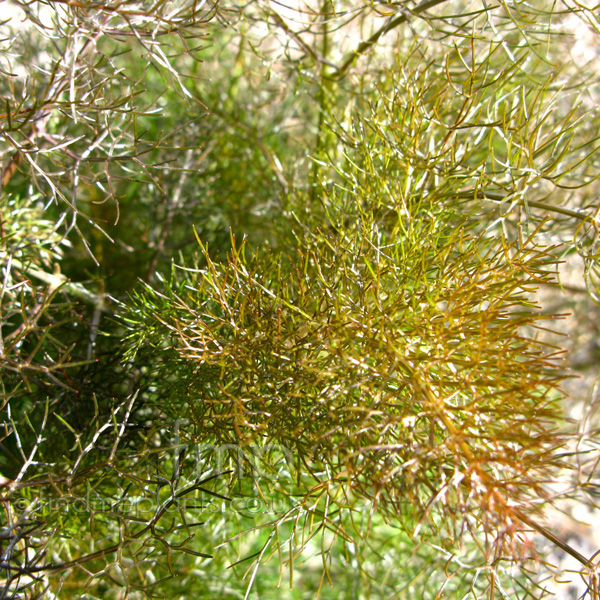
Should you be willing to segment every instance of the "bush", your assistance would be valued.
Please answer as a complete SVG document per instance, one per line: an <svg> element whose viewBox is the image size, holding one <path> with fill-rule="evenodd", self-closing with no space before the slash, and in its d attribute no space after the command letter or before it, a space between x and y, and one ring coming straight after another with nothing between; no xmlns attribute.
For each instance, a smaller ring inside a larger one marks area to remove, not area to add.
<svg viewBox="0 0 600 600"><path fill-rule="evenodd" d="M566 257L579 256L589 297L597 300L598 73L594 65L564 60L574 36L595 35L599 24L592 8L515 2L479 7L448 1L358 5L327 1L311 7L255 2L242 6L182 1L101 3L4 2L10 18L3 23L2 62L1 314L2 420L0 564L4 597L226 597L538 597L554 590L546 542L575 559L593 597L598 593L594 563L544 524L551 510L567 501L593 509L595 398L590 390L581 427L574 426L566 409L564 348L549 331L559 315L544 309L559 292L560 263Z"/></svg>

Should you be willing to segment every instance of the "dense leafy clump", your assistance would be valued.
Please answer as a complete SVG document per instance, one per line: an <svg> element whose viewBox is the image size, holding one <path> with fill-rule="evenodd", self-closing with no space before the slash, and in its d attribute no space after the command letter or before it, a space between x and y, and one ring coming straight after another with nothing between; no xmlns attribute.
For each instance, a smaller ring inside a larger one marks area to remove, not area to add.
<svg viewBox="0 0 600 600"><path fill-rule="evenodd" d="M557 385L560 380L553 348L526 336L523 328L538 323L531 292L541 283L551 281L552 256L537 248L494 247L483 237L469 234L469 229L417 204L411 213L399 214L392 233L365 219L344 234L330 230L300 234L294 252L284 256L263 252L251 255L244 245L233 247L227 264L215 264L205 252L203 269L176 269L166 288L139 296L130 315L132 349L151 345L155 352L178 352L178 368L170 369L158 394L168 397L168 410L191 421L190 435L195 441L246 446L275 444L291 452L297 469L306 470L315 477L310 485L323 484L323 472L332 481L342 481L354 495L370 500L392 520L430 518L445 536L458 534L464 528L508 531L515 523L514 507L532 507L539 486L559 464L555 454L545 451L560 445ZM183 377L187 392L169 394L169 388Z"/></svg>

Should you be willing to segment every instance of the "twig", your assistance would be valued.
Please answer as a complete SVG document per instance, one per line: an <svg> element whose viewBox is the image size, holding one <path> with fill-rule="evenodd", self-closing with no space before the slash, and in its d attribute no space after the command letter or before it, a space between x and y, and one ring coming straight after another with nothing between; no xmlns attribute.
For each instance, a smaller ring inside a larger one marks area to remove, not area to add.
<svg viewBox="0 0 600 600"><path fill-rule="evenodd" d="M301 35L290 29L283 19L275 10L271 9L271 13L275 18L279 27L283 29L287 34L297 42L299 46L317 62L323 65L325 65L337 70L337 65L329 61L323 56L318 53L299 36Z"/></svg>
<svg viewBox="0 0 600 600"><path fill-rule="evenodd" d="M583 565L587 567L592 565L591 559L588 559L566 543L564 542L549 530L534 521L517 509L512 508L512 513L521 521L539 533L555 545L574 558Z"/></svg>
<svg viewBox="0 0 600 600"><path fill-rule="evenodd" d="M400 25L406 23L409 17L405 13L393 19L392 19L385 25L378 30L370 37L366 40L360 43L356 49L350 52L346 59L343 62L331 75L332 78L337 79L344 77L354 60L363 54L378 42L381 37ZM421 13L431 8L447 1L448 0L428 0L418 5L419 6L409 12L414 15Z"/></svg>

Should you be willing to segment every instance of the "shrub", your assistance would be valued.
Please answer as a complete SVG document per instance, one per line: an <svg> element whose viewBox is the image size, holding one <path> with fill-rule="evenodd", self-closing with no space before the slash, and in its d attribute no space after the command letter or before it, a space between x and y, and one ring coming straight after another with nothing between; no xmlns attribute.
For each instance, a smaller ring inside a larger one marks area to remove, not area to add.
<svg viewBox="0 0 600 600"><path fill-rule="evenodd" d="M3 23L2 62L1 314L2 418L0 565L4 573L2 597L169 597L184 594L240 598L240 576L249 575L245 596L277 597L285 568L289 574L289 597L532 597L549 591L547 562L533 531L578 561L592 598L598 593L594 564L543 524L548 510L566 497L591 506L597 448L585 444L565 411L563 351L544 322L559 317L539 307L556 288L561 258L578 253L589 296L596 300L598 74L593 65L565 61L571 26L595 34L598 20L590 7L516 2L484 7L440 1L358 5L327 1L312 7L253 2L243 6L181 1L100 3L4 2L15 15ZM593 427L595 401L591 391L585 427Z"/></svg>

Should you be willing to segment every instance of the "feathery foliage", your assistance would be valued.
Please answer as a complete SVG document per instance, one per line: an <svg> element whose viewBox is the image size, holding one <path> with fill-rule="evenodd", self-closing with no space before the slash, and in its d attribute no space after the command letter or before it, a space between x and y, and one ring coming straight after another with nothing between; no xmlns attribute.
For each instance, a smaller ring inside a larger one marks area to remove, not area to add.
<svg viewBox="0 0 600 600"><path fill-rule="evenodd" d="M564 391L564 343L550 333L558 316L544 310L548 294L557 294L561 260L579 255L589 297L598 299L598 56L585 64L572 41L598 35L597 10L580 4L513 1L493 5L446 0L388 3L332 1L285 4L257 0L243 5L193 1L37 2L5 0L6 20L1 24L0 357L1 366L0 597L282 597L297 598L542 597L553 589L541 538L578 561L590 598L599 593L594 558L585 557L544 524L549 510L566 500L594 508L595 466L596 395L591 390L581 427L571 427Z"/></svg>

